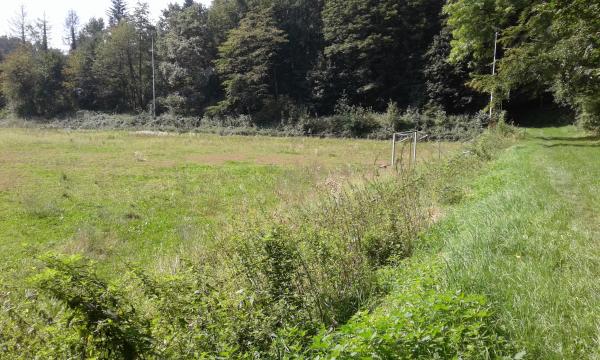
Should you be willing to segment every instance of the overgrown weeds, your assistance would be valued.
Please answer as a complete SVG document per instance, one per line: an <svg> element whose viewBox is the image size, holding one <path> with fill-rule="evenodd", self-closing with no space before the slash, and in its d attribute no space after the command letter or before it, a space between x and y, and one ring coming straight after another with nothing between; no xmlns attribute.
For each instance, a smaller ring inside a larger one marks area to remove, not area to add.
<svg viewBox="0 0 600 360"><path fill-rule="evenodd" d="M173 274L153 273L132 264L128 273L114 281L107 281L98 276L92 263L77 257L50 255L39 258L37 265L39 273L31 282L35 298L19 302L16 294L7 296L19 315L1 323L3 351L26 358L43 353L70 357L125 358L284 358L304 355L312 341L323 329L340 327L371 302L385 294L388 289L380 280L379 269L395 264L412 255L420 234L429 224L428 210L434 199L429 192L437 189L441 183L454 181L449 175L459 171L446 163L427 170L429 177L420 171L392 174L354 184L342 185L332 192L327 192L301 207L260 220L253 219L231 226L231 230L206 243L200 253L188 257ZM464 336L460 328L465 317L473 321L472 330L493 334L493 330L478 309L487 309L481 298L448 294L438 297L426 292L418 301L417 310L434 301L440 301L440 306L459 309L442 314L440 319L424 325L432 330L441 323ZM462 354L464 349L494 341L492 335L482 340L468 334L460 339L453 337L444 349L448 353ZM451 160L461 167L466 177L468 168L486 160L473 150ZM400 327L410 332L418 330L398 323ZM31 338L22 336L34 329Z"/></svg>
<svg viewBox="0 0 600 360"><path fill-rule="evenodd" d="M97 130L139 130L210 133L224 135L306 136L388 139L393 132L417 129L429 134L431 139L437 140L454 141L470 140L481 134L489 121L488 115L483 113L471 115L449 115L437 108L420 110L410 108L402 112L395 103L390 102L386 111L380 113L368 108L349 104L343 98L337 105L334 113L328 116L314 116L304 111L298 110L277 122L263 123L248 115L232 116L223 115L219 116L186 117L166 113L155 118L146 112L135 115L115 114L81 111L63 118L51 120L24 120L8 117L0 122L0 126L9 127L26 127L39 126L47 128Z"/></svg>
<svg viewBox="0 0 600 360"><path fill-rule="evenodd" d="M512 344L498 328L492 309L483 296L473 295L440 289L438 285L439 281L440 266L435 262L428 260L414 263L398 269L390 269L394 276L395 289L374 312L362 311L356 314L350 322L334 332L324 331L316 337L308 353L312 358L323 359L363 359L367 358L390 359L449 359L453 358L478 359L512 358L521 359L525 353L517 352Z"/></svg>

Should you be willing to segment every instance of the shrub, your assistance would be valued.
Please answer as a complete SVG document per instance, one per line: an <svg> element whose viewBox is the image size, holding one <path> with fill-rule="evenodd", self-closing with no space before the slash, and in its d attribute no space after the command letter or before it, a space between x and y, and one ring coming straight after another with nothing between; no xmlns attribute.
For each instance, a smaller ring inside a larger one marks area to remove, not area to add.
<svg viewBox="0 0 600 360"><path fill-rule="evenodd" d="M120 292L97 277L91 268L89 263L77 256L69 257L61 257L53 255L48 255L41 258L46 265L46 269L32 279L34 284L41 290L64 303L69 311L72 318L71 323L77 328L84 343L82 351L88 357L107 359L114 358L135 359L151 350L151 341L148 322L139 317L135 309Z"/></svg>
<svg viewBox="0 0 600 360"><path fill-rule="evenodd" d="M186 108L187 102L186 98L178 94L171 94L159 100L160 104L164 106L167 110L170 115L177 116L185 115L188 109Z"/></svg>
<svg viewBox="0 0 600 360"><path fill-rule="evenodd" d="M389 133L396 132L407 128L409 125L402 122L402 114L396 102L390 101L388 104L386 112L379 116L379 122L382 131Z"/></svg>
<svg viewBox="0 0 600 360"><path fill-rule="evenodd" d="M586 98L582 101L582 109L578 117L579 124L585 129L592 131L596 133L600 133L600 100L597 98L590 97Z"/></svg>
<svg viewBox="0 0 600 360"><path fill-rule="evenodd" d="M208 248L203 263L191 262L185 265L174 275L155 276L134 266L123 283L110 283L97 276L91 264L78 257L60 257L52 255L42 257L44 269L32 282L46 299L58 299L66 309L50 316L53 322L62 323L65 317L75 319L73 325L83 342L80 347L72 346L70 352L85 357L109 358L156 357L162 358L245 357L251 354L261 357L284 357L304 347L322 326L335 327L344 323L374 296L381 293L375 270L393 257L404 258L411 254L413 240L424 225L424 215L418 203L419 192L415 182L408 177L399 176L348 188L291 212L283 218L270 220L259 226L248 224L234 227L235 231Z"/></svg>
<svg viewBox="0 0 600 360"><path fill-rule="evenodd" d="M346 97L342 97L335 107L335 116L342 119L342 136L359 137L367 135L378 129L380 126L375 117L373 112L360 106L350 105Z"/></svg>
<svg viewBox="0 0 600 360"><path fill-rule="evenodd" d="M410 269L400 272L396 277L399 284L394 293L386 298L383 306L372 312L364 311L354 316L350 322L334 332L325 330L316 337L308 354L311 358L330 359L363 359L367 358L390 359L452 359L456 358L475 359L499 358L515 354L514 346L498 331L491 308L483 297L439 290L436 286L436 269L422 265L422 269Z"/></svg>
<svg viewBox="0 0 600 360"><path fill-rule="evenodd" d="M394 103L389 103L386 113L377 113L359 106L349 105L342 100L336 108L336 113L330 116L316 117L308 115L308 110L283 99L264 110L270 112L251 115L233 115L217 111L207 111L203 118L182 116L175 113L165 113L155 118L148 112L132 115L124 114L116 115L87 111L80 111L63 118L44 123L43 127L79 129L109 129L194 132L216 133L222 135L312 136L389 139L393 132L411 130L416 128L430 135L429 139L451 141L460 141L471 140L481 133L489 122L487 115L482 113L474 115L449 115L437 109L428 109L424 112L410 107L402 114ZM2 126L36 126L35 122L14 122L3 122Z"/></svg>

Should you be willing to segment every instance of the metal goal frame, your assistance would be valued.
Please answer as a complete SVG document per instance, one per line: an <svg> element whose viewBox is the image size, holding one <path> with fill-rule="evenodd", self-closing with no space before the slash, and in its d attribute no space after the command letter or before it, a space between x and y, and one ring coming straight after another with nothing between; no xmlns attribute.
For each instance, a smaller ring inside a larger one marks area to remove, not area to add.
<svg viewBox="0 0 600 360"><path fill-rule="evenodd" d="M395 167L397 163L397 143L403 143L410 140L411 142L410 161L409 163L414 167L417 163L417 147L418 141L423 140L429 136L417 130L402 132L393 133L392 140L392 159L391 166Z"/></svg>

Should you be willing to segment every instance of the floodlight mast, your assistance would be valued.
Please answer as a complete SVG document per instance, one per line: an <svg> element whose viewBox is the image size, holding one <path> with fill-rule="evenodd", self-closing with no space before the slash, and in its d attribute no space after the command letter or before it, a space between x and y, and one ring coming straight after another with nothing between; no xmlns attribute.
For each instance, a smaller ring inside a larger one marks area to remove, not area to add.
<svg viewBox="0 0 600 360"><path fill-rule="evenodd" d="M495 34L494 47L494 52L492 68L492 76L496 75L497 52L498 33L496 30ZM489 114L490 118L491 118L493 114L494 100L494 89L492 88L490 97Z"/></svg>

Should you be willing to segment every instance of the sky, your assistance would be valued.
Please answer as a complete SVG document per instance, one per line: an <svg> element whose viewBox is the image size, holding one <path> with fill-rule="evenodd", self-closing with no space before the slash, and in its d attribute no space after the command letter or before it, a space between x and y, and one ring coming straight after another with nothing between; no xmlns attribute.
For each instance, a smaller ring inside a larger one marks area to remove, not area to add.
<svg viewBox="0 0 600 360"><path fill-rule="evenodd" d="M75 10L79 17L81 24L85 24L91 17L102 17L106 19L106 11L110 5L110 0L4 0L0 0L0 35L8 35L10 32L10 20L14 18L18 11L21 5L24 5L30 22L42 17L45 12L51 28L50 40L52 47L65 50L69 48L63 43L64 33L64 24L67 13L71 9ZM183 0L145 0L149 3L152 17L154 21L158 19L163 9L165 9L169 3L183 3ZM138 0L129 0L128 3L131 9ZM200 2L206 5L210 4L211 0L200 0Z"/></svg>

